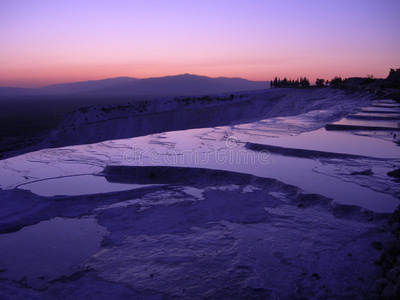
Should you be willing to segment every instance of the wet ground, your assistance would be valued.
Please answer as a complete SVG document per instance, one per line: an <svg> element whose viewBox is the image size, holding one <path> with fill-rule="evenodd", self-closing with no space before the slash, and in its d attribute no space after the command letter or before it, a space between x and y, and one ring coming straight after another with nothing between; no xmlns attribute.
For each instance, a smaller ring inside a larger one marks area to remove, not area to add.
<svg viewBox="0 0 400 300"><path fill-rule="evenodd" d="M1 161L0 202L3 208L0 226L0 287L4 296L15 294L28 298L83 297L134 297L138 298L183 297L288 298L299 297L344 297L363 298L367 296L379 271L373 263L379 254L371 242L384 242L391 235L383 230L387 217L399 204L400 187L398 182L387 176L386 172L400 167L399 131L370 129L377 127L395 127L399 121L395 116L400 107L395 102L375 102L340 120L331 120L341 107L314 110L290 117L278 117L238 125L168 132L129 139L107 141L102 143L41 150ZM348 124L355 121L364 128L352 131L341 128L335 131L323 129L327 123ZM258 147L250 150L249 142Z"/></svg>

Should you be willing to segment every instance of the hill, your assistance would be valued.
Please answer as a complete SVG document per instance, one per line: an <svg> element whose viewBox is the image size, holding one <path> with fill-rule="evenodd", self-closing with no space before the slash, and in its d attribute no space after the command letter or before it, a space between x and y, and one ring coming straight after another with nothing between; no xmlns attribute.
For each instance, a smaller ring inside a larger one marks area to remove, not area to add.
<svg viewBox="0 0 400 300"><path fill-rule="evenodd" d="M266 89L269 88L269 81L252 81L240 78L229 78L225 77L213 78L202 76L187 74L180 75L140 79L128 77L121 77L79 82L55 84L36 89L0 87L0 98L20 96L29 96L54 98L54 96L60 96L70 98L71 96L90 99L114 97L134 99L141 98L151 99L161 97L188 96L205 95Z"/></svg>
<svg viewBox="0 0 400 300"><path fill-rule="evenodd" d="M75 94L91 92L91 91L106 88L111 88L118 85L123 84L127 84L137 80L136 78L126 77L119 77L115 78L111 78L99 80L94 80L81 82L65 83L51 85L41 88L40 90L50 93L55 94Z"/></svg>
<svg viewBox="0 0 400 300"><path fill-rule="evenodd" d="M111 87L107 87L92 91L89 93L92 94L114 96L127 96L131 95L140 96L162 97L179 96L187 96L213 94L234 92L265 89L269 87L269 82L263 81L251 81L239 78L227 78L225 77L213 78L202 76L187 74L182 75L170 76L136 80L131 82L119 84Z"/></svg>
<svg viewBox="0 0 400 300"><path fill-rule="evenodd" d="M42 93L40 90L36 89L23 88L7 87L0 87L0 98L8 97L21 96L25 96L29 95L32 96L41 95Z"/></svg>

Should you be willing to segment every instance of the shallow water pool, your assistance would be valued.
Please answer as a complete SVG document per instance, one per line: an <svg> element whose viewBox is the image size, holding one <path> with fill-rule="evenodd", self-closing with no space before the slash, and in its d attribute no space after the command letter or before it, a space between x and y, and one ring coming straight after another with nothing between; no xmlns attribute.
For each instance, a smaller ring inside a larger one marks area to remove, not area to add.
<svg viewBox="0 0 400 300"><path fill-rule="evenodd" d="M29 286L36 288L45 288L49 281L58 278L63 275L67 276L79 271L86 260L101 250L100 243L104 235L108 233L104 227L98 225L95 220L91 218L77 219L55 218L54 219L43 221L34 225L25 227L16 232L7 234L0 234L0 273L0 278L11 280L22 281Z"/></svg>
<svg viewBox="0 0 400 300"><path fill-rule="evenodd" d="M91 175L76 175L78 176L73 176L54 178L33 182L21 185L17 188L29 190L38 195L48 197L60 195L68 196L72 196L92 194L99 194L122 191L140 188L148 186L149 185L127 184L108 182L103 176Z"/></svg>

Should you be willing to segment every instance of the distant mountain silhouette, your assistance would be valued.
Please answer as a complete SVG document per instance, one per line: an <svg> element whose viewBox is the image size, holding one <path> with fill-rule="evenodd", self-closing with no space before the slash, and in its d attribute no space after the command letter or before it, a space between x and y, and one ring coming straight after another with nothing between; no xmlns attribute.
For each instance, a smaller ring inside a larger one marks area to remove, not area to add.
<svg viewBox="0 0 400 300"><path fill-rule="evenodd" d="M90 92L91 94L115 96L127 96L131 95L140 96L180 96L199 95L223 93L235 92L253 90L257 90L269 88L269 82L265 81L251 81L239 78L224 78L226 77L213 78L202 76L187 74L182 75L170 76L163 77L143 79L136 80L128 83L124 83L110 87L100 89Z"/></svg>
<svg viewBox="0 0 400 300"><path fill-rule="evenodd" d="M77 97L142 97L154 98L159 97L184 96L205 95L245 91L265 89L269 88L269 81L251 81L239 78L230 78L222 77L216 78L187 74L181 75L140 79L125 77L121 77L90 81L57 84L35 89L13 88L0 88L0 96L31 96L50 97L57 95L64 97L76 96Z"/></svg>
<svg viewBox="0 0 400 300"><path fill-rule="evenodd" d="M74 93L72 94L82 93L86 93L91 91L100 89L105 88L110 88L117 85L130 83L138 79L135 78L127 77L118 77L116 78L111 78L107 79L86 81L82 82L64 83L59 84L51 85L41 88L41 90L52 93L59 94Z"/></svg>
<svg viewBox="0 0 400 300"><path fill-rule="evenodd" d="M39 90L35 89L24 88L4 87L0 87L0 97L17 96L35 95L39 95L43 93Z"/></svg>

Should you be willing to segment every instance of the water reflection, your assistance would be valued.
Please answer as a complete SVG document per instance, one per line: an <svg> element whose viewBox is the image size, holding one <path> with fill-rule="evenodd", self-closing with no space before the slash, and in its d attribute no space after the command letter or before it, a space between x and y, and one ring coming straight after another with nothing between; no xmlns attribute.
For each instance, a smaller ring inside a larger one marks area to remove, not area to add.
<svg viewBox="0 0 400 300"><path fill-rule="evenodd" d="M48 283L48 281L58 278L63 275L67 276L81 270L82 266L86 260L101 250L100 245L103 235L107 234L107 230L96 223L94 219L89 218L83 219L76 219L54 218L54 219L41 222L35 225L25 227L18 231L10 234L0 234L0 271L0 278L6 278L10 280L22 281L29 286L36 288L44 288Z"/></svg>
<svg viewBox="0 0 400 300"><path fill-rule="evenodd" d="M60 195L71 196L91 194L97 194L121 191L144 187L144 185L125 184L108 182L103 176L87 175L77 175L79 176L74 176L55 178L24 184L18 187L21 189L27 189L38 195L48 197Z"/></svg>

